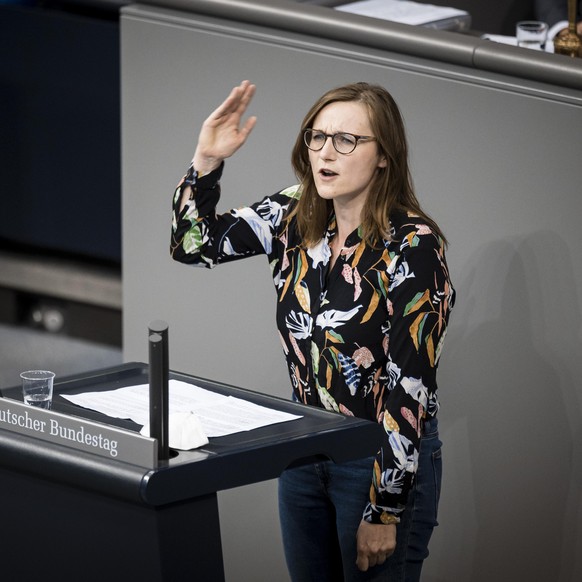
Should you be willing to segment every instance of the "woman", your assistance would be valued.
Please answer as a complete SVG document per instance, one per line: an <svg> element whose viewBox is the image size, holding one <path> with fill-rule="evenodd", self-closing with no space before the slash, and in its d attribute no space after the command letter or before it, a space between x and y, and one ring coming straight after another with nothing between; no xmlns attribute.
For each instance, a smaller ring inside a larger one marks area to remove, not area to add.
<svg viewBox="0 0 582 582"><path fill-rule="evenodd" d="M216 215L223 164L246 140L256 122L255 116L241 122L256 87L245 80L204 122L190 168L175 192L171 252L174 259L207 267L253 255L267 254L277 293L277 323L296 399L304 403L382 423L387 438L375 457L342 464L325 462L285 471L279 483L280 518L288 567L293 581L388 580L418 580L436 518L441 468L437 421L436 369L454 296L444 256L444 238L437 225L422 211L412 189L404 127L397 105L385 89L362 82L331 90L320 98L304 118L292 155L292 163L300 183L248 207Z"/></svg>

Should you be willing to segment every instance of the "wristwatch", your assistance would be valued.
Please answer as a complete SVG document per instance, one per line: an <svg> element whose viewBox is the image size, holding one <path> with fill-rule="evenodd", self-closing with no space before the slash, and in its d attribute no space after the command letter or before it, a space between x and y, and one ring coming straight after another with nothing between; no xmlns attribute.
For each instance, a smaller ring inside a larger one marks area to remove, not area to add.
<svg viewBox="0 0 582 582"><path fill-rule="evenodd" d="M401 523L400 522L400 518L397 517L384 511L384 513L383 511L380 516L380 520L384 525L395 524Z"/></svg>

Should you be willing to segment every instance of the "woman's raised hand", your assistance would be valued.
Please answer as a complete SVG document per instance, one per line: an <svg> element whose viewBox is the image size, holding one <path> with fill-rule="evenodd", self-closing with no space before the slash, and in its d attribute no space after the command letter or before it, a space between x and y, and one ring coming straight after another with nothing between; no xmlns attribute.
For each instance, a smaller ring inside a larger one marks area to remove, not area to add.
<svg viewBox="0 0 582 582"><path fill-rule="evenodd" d="M256 86L245 80L238 86L233 88L226 100L203 122L193 160L194 169L202 176L219 167L223 160L231 156L243 145L254 126L256 122L256 116L249 117L241 127L242 118L256 90Z"/></svg>

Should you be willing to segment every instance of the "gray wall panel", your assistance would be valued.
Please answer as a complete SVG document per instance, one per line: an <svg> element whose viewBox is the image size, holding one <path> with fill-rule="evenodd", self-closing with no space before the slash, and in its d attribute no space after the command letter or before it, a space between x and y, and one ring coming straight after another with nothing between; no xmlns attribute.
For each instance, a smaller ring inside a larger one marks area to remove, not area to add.
<svg viewBox="0 0 582 582"><path fill-rule="evenodd" d="M189 164L200 123L236 82L248 77L259 85L251 110L260 119L247 145L226 165L221 209L251 202L293 182L288 156L303 114L321 92L334 85L356 80L378 82L389 88L403 109L410 137L414 175L419 196L450 237L449 261L459 295L440 369L442 438L445 442L445 478L440 519L424 581L556 580L562 582L582 579L582 560L573 549L582 547L582 390L581 386L582 251L580 136L582 132L582 92L410 57L288 33L199 16L135 6L125 10L122 20L124 359L147 360L146 330L149 320L161 318L170 322L171 368L283 396L291 392L274 324L274 294L266 260L259 257L209 271L174 264L169 257L170 201L173 188ZM220 504L227 580L234 582L286 580L276 513L275 481L221 493Z"/></svg>

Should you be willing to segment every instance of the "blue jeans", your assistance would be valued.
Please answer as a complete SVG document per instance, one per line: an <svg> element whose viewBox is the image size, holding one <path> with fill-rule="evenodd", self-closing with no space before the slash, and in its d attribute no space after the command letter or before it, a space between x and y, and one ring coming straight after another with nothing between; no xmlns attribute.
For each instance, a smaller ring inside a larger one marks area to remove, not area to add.
<svg viewBox="0 0 582 582"><path fill-rule="evenodd" d="M360 572L356 565L356 534L368 499L372 473L373 457L340 464L328 461L286 470L279 479L279 512L287 567L293 582L357 582L364 581L419 582L423 561L428 555L428 544L433 530L436 525L442 473L441 444L438 433L438 423L436 419L425 422L420 449L418 470L405 510L397 527L397 549L384 564L371 567L367 572Z"/></svg>

